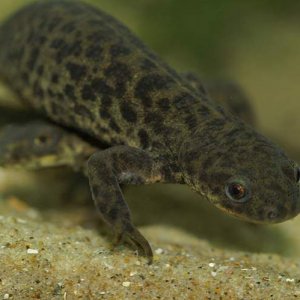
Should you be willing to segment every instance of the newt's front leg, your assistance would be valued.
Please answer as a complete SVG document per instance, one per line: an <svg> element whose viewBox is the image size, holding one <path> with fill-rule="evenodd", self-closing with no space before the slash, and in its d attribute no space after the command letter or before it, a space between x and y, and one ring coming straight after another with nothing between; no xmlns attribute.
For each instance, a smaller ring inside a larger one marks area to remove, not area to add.
<svg viewBox="0 0 300 300"><path fill-rule="evenodd" d="M87 172L94 201L102 217L107 223L111 225L117 236L119 241L127 239L137 247L140 253L148 258L150 264L152 261L152 251L148 242L132 223L130 212L119 185L123 183L137 184L141 184L157 182L161 180L159 167L150 154L143 150L127 146L116 146L106 150L97 152L91 156L88 161Z"/></svg>

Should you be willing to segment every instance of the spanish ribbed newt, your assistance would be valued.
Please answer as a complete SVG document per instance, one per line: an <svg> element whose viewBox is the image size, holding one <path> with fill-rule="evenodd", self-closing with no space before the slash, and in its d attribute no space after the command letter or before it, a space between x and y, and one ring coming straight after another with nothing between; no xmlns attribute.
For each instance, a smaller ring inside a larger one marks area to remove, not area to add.
<svg viewBox="0 0 300 300"><path fill-rule="evenodd" d="M120 184L146 184L158 182L184 184L205 197L213 204L227 213L248 221L258 223L278 223L294 217L300 212L299 181L300 176L299 167L279 147L253 129L249 124L225 109L206 92L193 76L179 74L148 48L124 25L111 16L94 7L77 1L55 0L36 2L20 10L2 24L0 28L0 77L19 97L23 104L43 117L45 122L37 122L22 126L9 126L0 135L0 165L20 164L32 168L60 165L70 165L86 174L89 180L92 197L101 216L112 228L120 241L126 239L137 247L140 253L152 260L152 251L148 242L133 224Z"/></svg>

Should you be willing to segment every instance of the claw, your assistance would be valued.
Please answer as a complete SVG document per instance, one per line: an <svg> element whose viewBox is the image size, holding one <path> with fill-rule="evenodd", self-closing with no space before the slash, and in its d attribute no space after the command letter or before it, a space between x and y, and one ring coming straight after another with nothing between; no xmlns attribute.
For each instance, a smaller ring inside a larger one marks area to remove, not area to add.
<svg viewBox="0 0 300 300"><path fill-rule="evenodd" d="M133 228L133 231L128 234L128 236L135 245L137 248L140 255L146 257L149 265L152 264L153 260L153 253L150 245L148 242L140 232L135 228Z"/></svg>
<svg viewBox="0 0 300 300"><path fill-rule="evenodd" d="M115 242L114 245L118 245L123 243L125 239L130 245L134 247L138 250L138 254L147 258L149 266L153 261L153 253L150 245L148 242L140 232L133 226L127 226L127 229L122 232L122 233L118 234Z"/></svg>

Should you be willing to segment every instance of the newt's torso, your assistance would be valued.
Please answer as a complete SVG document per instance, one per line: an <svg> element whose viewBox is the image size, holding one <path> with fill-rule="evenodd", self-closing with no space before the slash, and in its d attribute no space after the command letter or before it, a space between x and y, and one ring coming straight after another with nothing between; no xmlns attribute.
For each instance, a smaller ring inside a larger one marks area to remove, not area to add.
<svg viewBox="0 0 300 300"><path fill-rule="evenodd" d="M55 1L57 4L37 4L18 14L3 27L0 36L1 45L5 45L0 54L0 60L6 79L30 105L39 110L58 123L73 127L109 144L125 144L143 148L160 147L166 138L184 134L189 135L199 123L211 122L214 118L223 123L226 118L209 104L204 95L195 95L195 91L185 83L183 79L149 50L121 24L109 16L80 3L75 4L68 1ZM17 35L10 34L18 31Z"/></svg>
<svg viewBox="0 0 300 300"><path fill-rule="evenodd" d="M129 237L147 256L151 256L150 246L131 223L129 211L118 184L127 181L135 183L168 182L188 184L191 188L205 196L216 206L235 216L255 222L280 222L295 216L300 212L299 184L299 168L278 147L239 119L226 112L185 78L179 75L152 52L123 25L108 15L92 7L78 2L57 0L34 3L17 13L0 27L0 76L31 107L59 125L73 129L79 135L83 134L96 142L104 143L108 149L92 154L86 165L94 200L103 217L118 233Z"/></svg>

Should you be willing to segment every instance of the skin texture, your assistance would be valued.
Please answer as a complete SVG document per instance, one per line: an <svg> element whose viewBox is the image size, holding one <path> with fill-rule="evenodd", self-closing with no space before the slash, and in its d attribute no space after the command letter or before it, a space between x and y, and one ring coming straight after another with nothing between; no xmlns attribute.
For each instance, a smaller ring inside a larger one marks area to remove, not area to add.
<svg viewBox="0 0 300 300"><path fill-rule="evenodd" d="M74 133L95 148L83 164L90 183L93 199L103 219L112 226L120 242L125 238L135 245L151 261L152 251L147 241L132 224L129 210L120 189L120 183L143 184L158 182L185 183L197 192L205 196L216 206L234 216L257 223L272 223L281 222L297 215L300 211L299 188L299 168L278 147L241 120L224 110L203 91L178 74L151 51L123 25L108 15L90 6L72 1L52 1L33 4L17 13L0 27L0 76L21 98L30 107L53 122ZM82 159L78 159L78 169L82 164Z"/></svg>
<svg viewBox="0 0 300 300"><path fill-rule="evenodd" d="M91 155L98 150L105 150L105 146L101 147L92 144L79 135L71 131L56 125L46 120L38 120L32 121L32 119L38 119L39 116L31 114L22 110L9 108L0 106L1 114L1 122L4 117L3 126L0 131L0 166L4 167L23 168L35 170L43 168L62 166L68 166L72 168L76 171L81 171L87 174L86 161ZM214 101L221 105L225 110L254 125L253 111L250 106L248 99L241 89L236 83L225 81L221 81L211 82L205 87L197 75L193 73L185 73L180 75L188 80L200 93L205 93L210 96L214 95ZM6 123L10 123L17 120L22 124L17 123L4 126Z"/></svg>

